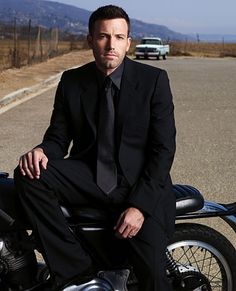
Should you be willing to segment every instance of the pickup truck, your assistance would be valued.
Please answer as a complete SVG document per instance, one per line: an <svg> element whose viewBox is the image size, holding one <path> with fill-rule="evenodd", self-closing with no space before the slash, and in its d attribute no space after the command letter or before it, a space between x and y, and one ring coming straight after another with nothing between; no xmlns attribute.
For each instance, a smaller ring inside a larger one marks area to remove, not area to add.
<svg viewBox="0 0 236 291"><path fill-rule="evenodd" d="M162 38L152 37L144 37L146 38L142 38L141 43L135 47L135 55L138 60L141 57L147 59L150 57L154 57L159 60L159 59L161 55L163 59L166 59L166 57L169 53L170 49L169 45L164 45L161 39Z"/></svg>

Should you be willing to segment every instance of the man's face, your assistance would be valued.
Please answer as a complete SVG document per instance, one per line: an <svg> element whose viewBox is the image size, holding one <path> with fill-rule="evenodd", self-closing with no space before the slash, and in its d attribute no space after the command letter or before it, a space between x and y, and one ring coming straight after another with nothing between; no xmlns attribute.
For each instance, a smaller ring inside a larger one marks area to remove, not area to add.
<svg viewBox="0 0 236 291"><path fill-rule="evenodd" d="M126 19L118 18L117 19L99 20L95 22L94 29L92 35L88 35L88 43L90 47L93 51L96 63L99 69L107 75L111 74L122 62L130 46L131 40L128 36L128 26L125 20Z"/></svg>

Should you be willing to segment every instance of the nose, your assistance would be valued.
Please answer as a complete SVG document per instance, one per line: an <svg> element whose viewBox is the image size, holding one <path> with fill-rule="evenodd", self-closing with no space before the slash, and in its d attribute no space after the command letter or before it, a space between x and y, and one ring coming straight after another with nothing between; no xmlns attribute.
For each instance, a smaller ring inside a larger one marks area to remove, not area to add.
<svg viewBox="0 0 236 291"><path fill-rule="evenodd" d="M107 49L110 50L114 50L115 46L115 41L114 37L110 36L108 39L107 44Z"/></svg>

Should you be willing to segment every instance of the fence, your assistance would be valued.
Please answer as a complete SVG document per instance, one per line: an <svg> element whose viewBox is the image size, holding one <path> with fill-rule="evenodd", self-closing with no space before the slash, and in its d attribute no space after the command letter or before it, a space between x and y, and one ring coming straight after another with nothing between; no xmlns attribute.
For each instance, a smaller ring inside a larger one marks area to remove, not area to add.
<svg viewBox="0 0 236 291"><path fill-rule="evenodd" d="M177 56L210 57L236 57L236 43L228 43L223 40L220 42L212 43L214 42L201 42L200 40L196 41L190 41L186 40L184 41L170 41L168 42L170 46L170 55L173 56ZM140 43L140 40L134 40L132 43L130 50L130 53L134 55L135 47L136 45Z"/></svg>
<svg viewBox="0 0 236 291"><path fill-rule="evenodd" d="M0 23L0 71L6 69L14 67L18 68L22 66L44 61L55 56L69 52L75 49L82 49L87 48L87 43L84 35L78 36L72 35L58 30L58 28L47 29L39 26L37 27L31 25L31 21L30 19L27 26L17 25L17 21L15 18L12 23L6 24ZM221 57L236 57L236 43L225 43L223 40L222 43L211 43L201 42L198 38L197 42L186 41L174 42L170 42L170 54L174 56L188 56ZM134 39L130 51L130 55L134 54L135 46L139 41Z"/></svg>
<svg viewBox="0 0 236 291"><path fill-rule="evenodd" d="M236 43L225 43L224 41L216 43L206 42L193 42L189 41L185 40L187 41L178 42L174 42L170 43L171 49L171 55L176 56L190 56L209 57L236 57Z"/></svg>
<svg viewBox="0 0 236 291"><path fill-rule="evenodd" d="M35 63L44 61L55 56L66 53L74 49L81 49L85 47L85 36L77 36L60 32L58 28L47 29L41 26L35 27L31 27L31 20L29 20L28 26L17 26L16 18L12 24L0 24L0 70L7 69L13 67L19 68L19 67Z"/></svg>

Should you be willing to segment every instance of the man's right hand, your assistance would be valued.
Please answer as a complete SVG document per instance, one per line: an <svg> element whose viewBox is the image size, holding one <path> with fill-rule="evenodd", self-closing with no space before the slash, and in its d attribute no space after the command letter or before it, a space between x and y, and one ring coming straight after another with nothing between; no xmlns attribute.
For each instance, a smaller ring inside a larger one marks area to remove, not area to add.
<svg viewBox="0 0 236 291"><path fill-rule="evenodd" d="M40 177L40 173L41 167L44 169L48 168L47 167L48 159L46 155L44 153L42 148L35 148L20 157L19 164L19 165L22 175L27 176L31 179L35 179L33 178L39 179Z"/></svg>

